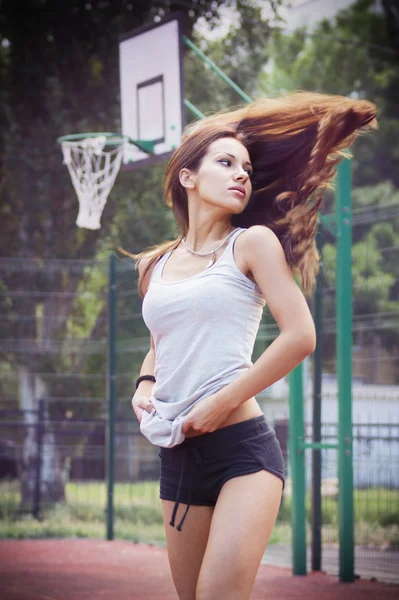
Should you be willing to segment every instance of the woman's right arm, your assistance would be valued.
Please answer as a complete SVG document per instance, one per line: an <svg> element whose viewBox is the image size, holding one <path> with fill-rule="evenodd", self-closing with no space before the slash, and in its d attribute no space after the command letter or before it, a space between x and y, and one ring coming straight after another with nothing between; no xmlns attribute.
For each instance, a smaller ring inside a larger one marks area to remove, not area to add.
<svg viewBox="0 0 399 600"><path fill-rule="evenodd" d="M132 406L137 418L140 423L143 411L145 410L150 413L154 408L150 400L150 398L154 382L147 380L140 381L140 383L132 398ZM140 375L154 375L155 365L155 348L152 336L150 334L150 349L145 357L140 370ZM143 280L144 296L147 291L151 272L147 273L144 282ZM139 275L144 269L149 259L142 259L138 265Z"/></svg>
<svg viewBox="0 0 399 600"><path fill-rule="evenodd" d="M132 406L138 420L141 421L143 410L150 411L155 410L150 400L150 398L154 382L147 380L142 380L132 398ZM144 359L140 371L140 375L154 375L155 365L155 353L153 345L153 340L151 335L151 348Z"/></svg>

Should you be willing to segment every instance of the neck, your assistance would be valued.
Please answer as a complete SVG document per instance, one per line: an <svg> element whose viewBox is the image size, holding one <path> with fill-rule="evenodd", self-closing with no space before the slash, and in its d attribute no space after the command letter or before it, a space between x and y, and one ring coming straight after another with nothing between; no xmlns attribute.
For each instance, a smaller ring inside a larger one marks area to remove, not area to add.
<svg viewBox="0 0 399 600"><path fill-rule="evenodd" d="M236 228L231 223L220 227L212 227L207 230L206 228L198 229L189 229L187 233L184 237L186 243L193 251L210 251Z"/></svg>

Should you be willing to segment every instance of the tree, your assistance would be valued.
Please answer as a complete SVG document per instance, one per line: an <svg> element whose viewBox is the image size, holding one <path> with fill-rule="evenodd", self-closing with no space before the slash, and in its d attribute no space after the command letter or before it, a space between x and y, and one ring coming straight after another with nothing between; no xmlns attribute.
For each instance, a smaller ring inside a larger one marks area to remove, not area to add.
<svg viewBox="0 0 399 600"><path fill-rule="evenodd" d="M267 47L266 43L271 33L271 29L269 23L262 20L260 5L239 1L236 5L240 15L240 22L231 25L226 36L218 41L211 41L197 38L194 34L194 40L203 52L250 97L254 93L259 73L267 60ZM186 85L196 104L205 115L243 103L242 98L213 72L209 66L201 61L194 53L189 53L186 59Z"/></svg>
<svg viewBox="0 0 399 600"><path fill-rule="evenodd" d="M77 202L56 141L58 136L75 131L119 131L120 122L117 92L119 84L118 41L120 36L143 24L158 20L170 11L182 10L184 34L190 36L194 24L200 15L216 23L221 0L195 0L191 3L137 0L133 3L128 0L19 0L3 0L0 16L0 89L3 110L0 119L0 218L2 223L1 256L18 258L33 267L22 272L16 268L3 273L1 283L2 299L8 318L0 324L2 336L17 340L12 346L4 343L0 349L3 362L18 371L20 402L25 409L33 409L37 398L52 395L54 378L44 378L43 373L61 373L66 361L76 375L99 366L94 359L71 360L70 356L54 354L54 341L65 340L68 330L93 340L105 333L105 301L91 305L90 319L85 302L80 299L79 290L83 283L100 292L106 283L104 277L89 276L85 269L58 270L50 275L33 265L44 259L91 259L120 244L135 252L171 234L171 221L161 199L162 166L133 173L118 181L113 194L120 202L107 202L101 231L79 230L75 225ZM47 458L42 497L50 501L62 500L64 494L54 440L48 440ZM22 476L22 506L31 504L35 446L32 438L27 436L24 443L24 468ZM21 283L31 291L30 298L10 293ZM85 327L77 327L78 316L87 319ZM241 0L239 6L243 12L252 2ZM32 352L26 352L27 339L32 346ZM63 296L51 293L54 285ZM140 216L148 218L145 227ZM136 333L144 328L138 322Z"/></svg>
<svg viewBox="0 0 399 600"><path fill-rule="evenodd" d="M371 0L360 0L349 8L339 13L334 21L322 21L311 33L304 28L288 34L276 28L268 42L268 62L258 81L257 94L262 95L275 95L297 89L303 89L369 99L377 104L379 115L379 134L358 137L353 150L353 229L354 341L366 346L378 341L388 351L399 347L399 339L396 332L399 312L399 275L396 258L399 239L399 172L396 166L399 158L399 106L397 102L399 86L399 71L397 67L399 55L397 33L399 25L395 2L383 2L383 10L377 13ZM335 314L333 293L335 286L335 243L328 235L323 255L328 290L326 294L325 317L332 320ZM330 360L331 370L336 369L333 361L335 341L334 333L327 330L324 347L326 360ZM327 193L324 212L330 212L332 208L332 195Z"/></svg>
<svg viewBox="0 0 399 600"><path fill-rule="evenodd" d="M258 81L257 93L261 95L273 95L296 89L302 89L367 99L377 103L379 118L379 133L357 141L354 159L354 186L373 184L378 181L390 180L399 187L399 174L396 165L399 155L399 108L397 102L397 91L399 87L399 71L397 67L399 52L394 41L389 35L389 12L377 13L372 10L374 4L373 0L359 0L354 5L338 14L335 21L321 21L312 33L303 28L291 34L284 33L278 28L273 32L268 47L271 58Z"/></svg>

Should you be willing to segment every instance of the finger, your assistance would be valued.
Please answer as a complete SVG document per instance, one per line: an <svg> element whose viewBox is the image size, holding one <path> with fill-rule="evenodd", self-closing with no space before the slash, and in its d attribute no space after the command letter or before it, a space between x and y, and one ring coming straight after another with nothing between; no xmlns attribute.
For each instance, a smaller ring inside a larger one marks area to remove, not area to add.
<svg viewBox="0 0 399 600"><path fill-rule="evenodd" d="M137 406L138 406L147 412L151 414L155 414L156 412L156 410L152 403L147 400L149 399L144 399L144 401L138 401Z"/></svg>
<svg viewBox="0 0 399 600"><path fill-rule="evenodd" d="M146 405L150 402L151 402L149 397L145 396L139 396L134 398L134 402L138 405Z"/></svg>
<svg viewBox="0 0 399 600"><path fill-rule="evenodd" d="M191 422L189 420L185 420L183 423L182 427L182 431L183 433L187 433L188 430L191 429Z"/></svg>
<svg viewBox="0 0 399 600"><path fill-rule="evenodd" d="M147 407L147 406L151 405L151 403L148 397L142 396L136 399L136 405L144 409L144 411Z"/></svg>

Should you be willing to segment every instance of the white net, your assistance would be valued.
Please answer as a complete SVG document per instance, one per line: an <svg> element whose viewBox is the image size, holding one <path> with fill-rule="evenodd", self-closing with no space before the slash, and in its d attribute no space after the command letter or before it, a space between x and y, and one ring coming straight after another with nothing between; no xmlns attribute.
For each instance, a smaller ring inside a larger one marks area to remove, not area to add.
<svg viewBox="0 0 399 600"><path fill-rule="evenodd" d="M100 220L104 207L121 165L126 142L123 136L108 137L101 135L77 140L62 141L63 161L69 171L79 202L79 212L76 223L80 227L96 230L101 227Z"/></svg>

